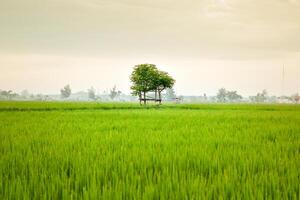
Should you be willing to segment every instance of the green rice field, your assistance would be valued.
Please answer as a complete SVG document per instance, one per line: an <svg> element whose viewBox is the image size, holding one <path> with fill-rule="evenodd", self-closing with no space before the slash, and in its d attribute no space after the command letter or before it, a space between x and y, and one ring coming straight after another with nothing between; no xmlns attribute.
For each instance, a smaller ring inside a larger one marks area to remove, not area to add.
<svg viewBox="0 0 300 200"><path fill-rule="evenodd" d="M170 104L144 107L137 104L120 103L112 104L105 103L11 102L0 102L0 199L296 199L300 199L300 105L240 105Z"/></svg>

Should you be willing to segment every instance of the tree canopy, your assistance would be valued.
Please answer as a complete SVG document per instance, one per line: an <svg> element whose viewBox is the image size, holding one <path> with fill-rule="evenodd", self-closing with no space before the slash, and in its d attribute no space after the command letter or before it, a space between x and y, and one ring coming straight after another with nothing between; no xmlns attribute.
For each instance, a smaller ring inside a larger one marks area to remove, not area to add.
<svg viewBox="0 0 300 200"><path fill-rule="evenodd" d="M94 88L92 86L89 90L88 88L88 95L89 99L93 99L94 101L96 98L96 93Z"/></svg>
<svg viewBox="0 0 300 200"><path fill-rule="evenodd" d="M217 96L216 96L219 102L233 102L238 101L242 99L242 96L237 93L237 91L228 91L224 88L222 88L218 90L218 92Z"/></svg>
<svg viewBox="0 0 300 200"><path fill-rule="evenodd" d="M68 98L71 94L71 90L70 85L65 85L67 86L63 86L65 87L60 90L61 94L61 97L64 98Z"/></svg>
<svg viewBox="0 0 300 200"><path fill-rule="evenodd" d="M117 89L115 85L110 91L109 98L110 96L111 100L113 100L122 93L121 91L117 91Z"/></svg>
<svg viewBox="0 0 300 200"><path fill-rule="evenodd" d="M153 64L140 64L135 66L131 75L130 79L132 83L131 90L132 90L132 94L139 97L140 101L144 101L145 105L147 101L148 100L146 96L147 92L154 92L155 94L155 98L151 100L157 101L161 102L161 92L166 89L168 88L172 88L175 82L175 80L166 72L158 70L156 66Z"/></svg>

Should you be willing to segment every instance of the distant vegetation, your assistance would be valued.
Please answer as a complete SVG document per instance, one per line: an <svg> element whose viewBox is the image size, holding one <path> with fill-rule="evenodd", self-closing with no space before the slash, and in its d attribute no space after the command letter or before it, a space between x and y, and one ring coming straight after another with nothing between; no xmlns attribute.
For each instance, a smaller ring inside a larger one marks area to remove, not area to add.
<svg viewBox="0 0 300 200"><path fill-rule="evenodd" d="M208 96L205 94L197 96L185 96L176 94L173 88L167 88L164 93L161 93L161 99L167 102L186 103L299 103L300 97L298 93L288 96L282 96L278 97L273 95L271 96L265 91L260 92L256 95L247 97L243 97L235 91L229 91L223 88L219 90L215 96ZM113 88L109 90L102 93L97 93L95 89L92 87L84 91L76 92L72 92L69 97L63 98L61 94L54 94L50 95L40 94L33 94L26 90L21 91L23 92L17 93L12 91L0 90L0 101L14 100L15 101L85 101L108 102L136 102L139 100L135 96L129 95L124 93L119 90ZM150 98L154 98L153 94L148 94ZM223 91L227 91L224 93Z"/></svg>
<svg viewBox="0 0 300 200"><path fill-rule="evenodd" d="M71 94L71 90L70 85L65 85L67 86L63 86L65 87L60 90L61 94L61 97L64 98L68 98Z"/></svg>
<svg viewBox="0 0 300 200"><path fill-rule="evenodd" d="M166 72L160 70L153 64L139 64L134 67L130 76L131 84L131 94L126 94L119 90L114 86L110 89L105 90L101 93L96 91L95 87L91 87L85 91L74 92L69 84L60 89L60 94L44 95L46 94L32 94L26 89L19 93L19 94L11 90L0 90L0 100L5 101L9 100L22 101L85 101L108 102L138 102L146 104L149 101L161 104L162 101L178 103L299 103L300 97L298 93L293 94L289 96L276 96L268 94L267 90L263 90L255 95L246 97L241 95L235 90L228 90L224 88L219 89L216 95L207 96L206 94L194 96L187 96L176 94L174 89L175 79Z"/></svg>
<svg viewBox="0 0 300 200"><path fill-rule="evenodd" d="M237 102L241 100L242 100L242 96L238 94L237 95L237 91L228 91L224 88L220 88L222 89L219 89L217 96L216 96L219 102Z"/></svg>
<svg viewBox="0 0 300 200"><path fill-rule="evenodd" d="M94 100L96 100L96 93L94 88L92 86L89 90L88 88L88 98Z"/></svg>
<svg viewBox="0 0 300 200"><path fill-rule="evenodd" d="M110 96L111 100L113 100L117 97L121 95L122 92L121 91L117 91L117 89L115 85L110 91L109 98Z"/></svg>

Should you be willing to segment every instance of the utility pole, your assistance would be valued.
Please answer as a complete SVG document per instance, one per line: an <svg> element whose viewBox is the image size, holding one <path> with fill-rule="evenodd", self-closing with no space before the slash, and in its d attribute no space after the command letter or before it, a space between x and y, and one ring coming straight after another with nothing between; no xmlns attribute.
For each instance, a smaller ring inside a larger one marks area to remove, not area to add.
<svg viewBox="0 0 300 200"><path fill-rule="evenodd" d="M284 98L284 88L285 74L285 66L283 63L282 74L282 84L281 88L282 86L281 91L281 93L282 97L281 95L282 102Z"/></svg>

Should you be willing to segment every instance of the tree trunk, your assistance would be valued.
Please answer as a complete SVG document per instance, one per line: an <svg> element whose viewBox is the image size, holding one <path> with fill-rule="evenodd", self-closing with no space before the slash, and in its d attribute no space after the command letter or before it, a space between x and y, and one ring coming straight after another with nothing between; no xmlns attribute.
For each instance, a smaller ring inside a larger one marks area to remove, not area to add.
<svg viewBox="0 0 300 200"><path fill-rule="evenodd" d="M139 99L140 105L142 105L142 101L141 98L142 100L142 95L140 91L139 94Z"/></svg>
<svg viewBox="0 0 300 200"><path fill-rule="evenodd" d="M162 100L161 97L161 91L160 90L158 91L159 95L159 103L160 105Z"/></svg>
<svg viewBox="0 0 300 200"><path fill-rule="evenodd" d="M144 105L146 105L146 92L144 92Z"/></svg>
<svg viewBox="0 0 300 200"><path fill-rule="evenodd" d="M155 104L157 100L157 90L155 90Z"/></svg>

